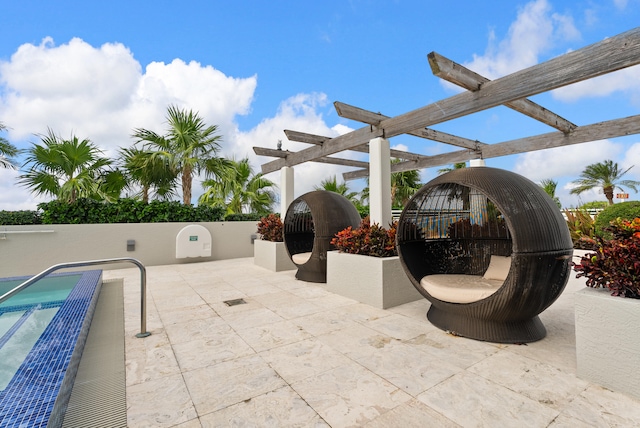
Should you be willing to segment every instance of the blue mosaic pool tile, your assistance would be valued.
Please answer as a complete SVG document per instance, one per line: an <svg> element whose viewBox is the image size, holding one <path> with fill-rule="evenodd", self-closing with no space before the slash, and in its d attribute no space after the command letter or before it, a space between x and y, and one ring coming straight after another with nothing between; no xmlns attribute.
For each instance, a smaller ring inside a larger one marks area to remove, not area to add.
<svg viewBox="0 0 640 428"><path fill-rule="evenodd" d="M3 427L30 427L61 426L79 362L99 293L102 271L96 270L85 272L53 318L5 390L0 392L0 419Z"/></svg>

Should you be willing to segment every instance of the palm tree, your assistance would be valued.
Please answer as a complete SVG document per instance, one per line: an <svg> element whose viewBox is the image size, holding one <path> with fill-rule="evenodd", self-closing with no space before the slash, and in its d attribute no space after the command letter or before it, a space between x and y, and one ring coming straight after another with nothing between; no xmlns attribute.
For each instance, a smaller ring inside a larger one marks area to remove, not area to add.
<svg viewBox="0 0 640 428"><path fill-rule="evenodd" d="M14 162L11 158L18 154L18 149L13 145L9 141L2 137L0 137L0 167L5 168L13 169L17 169ZM0 132L7 129L5 125L0 121Z"/></svg>
<svg viewBox="0 0 640 428"><path fill-rule="evenodd" d="M460 162L452 165L452 167L447 167L436 170L439 175L455 170L459 169L466 168L466 162Z"/></svg>
<svg viewBox="0 0 640 428"><path fill-rule="evenodd" d="M263 214L271 212L275 197L273 189L277 187L273 182L265 178L261 173L255 174L247 157L239 161L231 160L219 167L222 168L222 173L213 178L203 181L204 192L197 202L203 205L226 205L228 214L248 212Z"/></svg>
<svg viewBox="0 0 640 428"><path fill-rule="evenodd" d="M399 209L403 208L412 196L421 188L422 184L419 182L420 176L418 170L414 170L410 171L407 171L391 173L391 197L392 207L395 209ZM367 177L367 186L361 191L361 203L366 203L369 199L369 180ZM400 163L401 159L392 159L390 163Z"/></svg>
<svg viewBox="0 0 640 428"><path fill-rule="evenodd" d="M559 199L555 194L557 187L558 182L551 179L544 179L540 181L540 185L543 189L553 200L558 206L560 208L562 208L562 205Z"/></svg>
<svg viewBox="0 0 640 428"><path fill-rule="evenodd" d="M336 176L335 175L330 178L321 181L320 186L314 186L314 190L322 190L329 191L340 194L349 200L354 203L358 201L356 197L358 193L350 190L346 182L339 183L338 185Z"/></svg>
<svg viewBox="0 0 640 428"><path fill-rule="evenodd" d="M23 168L28 168L27 172L18 178L19 182L36 194L50 195L64 201L73 202L78 198L83 197L99 199L109 199L113 194L113 187L108 193L103 186L108 183L112 183L114 176L110 176L108 167L112 164L110 160L101 156L102 152L88 139L79 140L76 136L72 135L70 139L65 140L55 135L53 131L49 129L47 135L40 136L42 144L35 144L27 151L28 155Z"/></svg>
<svg viewBox="0 0 640 428"><path fill-rule="evenodd" d="M180 175L183 195L183 203L187 205L191 204L193 175L204 171L211 173L211 169L215 162L210 162L211 159L217 157L221 136L216 135L217 125L207 126L199 115L191 110L187 111L172 105L167 110L167 122L169 127L166 135L162 136L152 131L141 128L134 129L133 137L137 139L136 143L144 143L143 150L158 153L158 156L164 156L175 171ZM218 162L221 166L224 162ZM222 174L222 170L216 172Z"/></svg>
<svg viewBox="0 0 640 428"><path fill-rule="evenodd" d="M409 199L420 189L422 185L420 182L420 173L416 170L409 171L391 173L391 190L392 206L395 208L404 208ZM400 162L399 158L392 160L392 164Z"/></svg>
<svg viewBox="0 0 640 428"><path fill-rule="evenodd" d="M176 194L175 190L177 183L178 172L174 170L169 156L165 156L165 152L156 152L139 149L134 147L126 148L120 150L120 160L126 176L129 187L132 185L140 185L140 192L143 202L148 202L150 193L154 194L160 199L169 199Z"/></svg>
<svg viewBox="0 0 640 428"><path fill-rule="evenodd" d="M625 191L622 186L630 188L637 193L637 186L640 186L640 182L631 180L620 180L633 166L630 167L623 171L620 170L617 163L615 163L611 160L604 160L606 161L588 165L579 177L581 178L571 183L578 185L571 190L571 194L579 194L595 188L601 188L610 205L614 205L613 198L615 188Z"/></svg>

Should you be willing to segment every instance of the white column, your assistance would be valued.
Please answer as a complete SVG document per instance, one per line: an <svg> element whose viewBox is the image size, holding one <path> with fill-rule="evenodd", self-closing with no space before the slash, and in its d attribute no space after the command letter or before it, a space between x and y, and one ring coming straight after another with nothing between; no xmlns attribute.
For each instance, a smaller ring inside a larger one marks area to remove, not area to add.
<svg viewBox="0 0 640 428"><path fill-rule="evenodd" d="M280 209L280 216L283 221L289 206L294 200L294 168L285 166L281 168L281 184L280 189L281 195L280 200L281 204Z"/></svg>
<svg viewBox="0 0 640 428"><path fill-rule="evenodd" d="M370 217L371 223L378 223L381 227L388 228L392 220L391 189L390 164L390 146L389 141L383 138L376 138L369 141L370 164L369 189Z"/></svg>

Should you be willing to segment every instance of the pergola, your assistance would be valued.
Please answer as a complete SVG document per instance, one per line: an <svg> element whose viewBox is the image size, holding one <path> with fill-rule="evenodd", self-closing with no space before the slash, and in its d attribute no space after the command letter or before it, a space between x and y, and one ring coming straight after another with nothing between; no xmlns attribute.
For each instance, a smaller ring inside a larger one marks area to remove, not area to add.
<svg viewBox="0 0 640 428"><path fill-rule="evenodd" d="M338 102L333 103L339 116L365 123L364 127L334 138L288 130L283 131L289 140L310 144L309 148L296 152L254 147L254 152L258 155L278 158L262 165L263 175L281 170L281 213L284 213L293 199L293 166L309 161L351 166L359 169L342 174L345 180L369 176L371 221L384 225L391 223L390 173L414 170L471 160L491 158L636 134L640 133L640 114L603 122L578 126L526 98L531 96L640 64L640 26L624 33L492 81L434 52L427 55L433 75L462 87L467 91L394 117L390 117ZM428 127L495 107L505 106L554 128L553 132L491 144L484 143L437 131ZM390 149L389 139L402 133L454 146L460 150L432 156ZM369 153L369 163L329 156L348 150ZM391 157L402 160L391 165Z"/></svg>

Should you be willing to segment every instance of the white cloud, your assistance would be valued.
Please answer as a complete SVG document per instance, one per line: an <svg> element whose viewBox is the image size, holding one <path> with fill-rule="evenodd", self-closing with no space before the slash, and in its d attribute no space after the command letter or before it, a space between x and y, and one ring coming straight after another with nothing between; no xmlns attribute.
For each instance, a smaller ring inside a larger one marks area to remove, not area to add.
<svg viewBox="0 0 640 428"><path fill-rule="evenodd" d="M624 10L626 7L628 3L628 0L613 0L614 5L620 10Z"/></svg>
<svg viewBox="0 0 640 428"><path fill-rule="evenodd" d="M18 171L2 168L0 168L0 210L16 211L19 210L34 210L38 203L50 200L45 197L36 197L31 194L29 190L17 184L17 179L20 174Z"/></svg>
<svg viewBox="0 0 640 428"><path fill-rule="evenodd" d="M539 56L554 46L553 42L559 39L566 40L572 40L581 37L571 16L552 12L552 8L547 0L536 0L528 3L520 10L516 19L511 25L505 38L497 43L494 31L490 32L489 45L483 55L474 55L473 61L463 64L468 68L492 80L533 65L539 62Z"/></svg>
<svg viewBox="0 0 640 428"><path fill-rule="evenodd" d="M587 165L607 159L615 159L621 154L622 145L606 140L592 142L525 153L517 156L513 171L518 173L536 182L548 178L556 180L563 177L569 177L573 179L579 175Z"/></svg>
<svg viewBox="0 0 640 428"><path fill-rule="evenodd" d="M624 156L624 159L620 162L620 166L623 170L632 167L632 169L625 175L624 179L640 180L640 142L632 145L628 148Z"/></svg>
<svg viewBox="0 0 640 428"><path fill-rule="evenodd" d="M640 78L640 66L636 65L631 67L591 79L560 88L551 92L554 98L566 102L574 102L586 98L606 97L615 92L623 92L629 94L636 104L640 105L640 88L637 83Z"/></svg>
<svg viewBox="0 0 640 428"><path fill-rule="evenodd" d="M258 144L243 137L235 121L236 116L249 114L257 82L257 76L238 78L228 76L213 67L177 59L168 64L157 62L150 63L144 71L128 48L117 43L93 47L77 37L57 47L50 38L45 38L39 45L27 44L20 46L7 62L0 62L0 118L9 128L6 138L22 149L39 140L33 134L44 134L48 128L64 137L74 134L80 138L89 138L111 157L115 156L118 147L129 146L133 141L130 136L134 128L146 128L164 133L166 108L170 103L197 111L207 124L218 124L218 132L223 136L222 155L244 157L251 152L251 145L261 145L277 135L284 140L282 130L287 117L296 116L299 123L322 123L322 118L313 116L315 109L327 101L324 95L312 95L305 101L302 94L282 106L275 119L273 133ZM33 199L28 190L18 186L15 182L16 173L2 171L0 186L0 209L34 209L40 200ZM336 133L325 126L314 125L318 131ZM198 185L193 187L195 196L202 192ZM255 132L260 133L263 129L262 123Z"/></svg>
<svg viewBox="0 0 640 428"><path fill-rule="evenodd" d="M40 45L23 44L12 56L9 62L0 62L0 81L4 88L0 96L0 116L11 129L9 135L12 140L35 139L30 135L45 133L48 127L63 136L74 134L81 138L89 138L113 157L117 148L132 144L130 136L134 128L141 127L163 132L167 105L172 104L198 111L207 123L217 124L222 135L228 134L235 128L234 116L248 113L257 83L257 77L235 78L227 76L210 66L203 66L196 62L187 63L177 59L168 64L153 61L144 72L127 47L118 43L108 43L96 48L77 38L57 47L50 38L45 38Z"/></svg>

